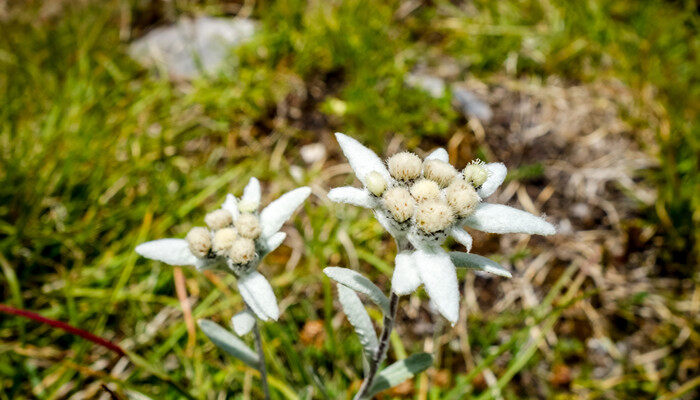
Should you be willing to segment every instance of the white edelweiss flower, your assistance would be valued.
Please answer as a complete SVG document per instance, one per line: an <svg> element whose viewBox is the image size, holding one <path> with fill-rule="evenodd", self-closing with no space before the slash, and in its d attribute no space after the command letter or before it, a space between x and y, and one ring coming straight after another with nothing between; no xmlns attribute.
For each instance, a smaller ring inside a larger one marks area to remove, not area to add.
<svg viewBox="0 0 700 400"><path fill-rule="evenodd" d="M392 290L399 295L410 294L422 284L439 312L453 324L458 320L459 291L455 267L476 268L503 276L509 276L508 272L497 264L480 256L468 254L472 246L472 237L461 227L465 226L491 233L523 233L549 235L556 233L554 227L542 218L508 206L483 202L499 187L506 177L506 166L501 163L473 163L461 172L449 164L448 153L443 149L436 149L422 161L421 173L416 173L419 158L411 153L401 153L388 161L389 168L375 153L355 140L341 133L336 133L336 138L363 188L345 187L331 189L328 196L331 200L371 209L382 226L396 239L399 249L392 281ZM447 253L441 246L449 235L466 247L467 253ZM439 197L433 193L435 186L423 184L424 178L435 182L440 189ZM378 177L383 179L386 189L376 184ZM413 202L406 197L407 192L413 197Z"/></svg>
<svg viewBox="0 0 700 400"><path fill-rule="evenodd" d="M297 188L281 196L258 213L261 196L260 184L256 178L251 178L244 190L244 195L240 202L232 194L228 194L221 208L209 214L207 224L210 229L200 227L191 229L186 239L161 239L140 244L135 249L137 253L147 258L178 266L194 266L199 270L213 269L226 271L237 276L239 292L250 309L262 321L279 319L279 310L273 290L266 278L256 270L265 256L276 249L286 239L286 234L279 231L282 226L311 193L310 187ZM238 334L247 333L252 325L247 312L243 312L233 319L234 328Z"/></svg>

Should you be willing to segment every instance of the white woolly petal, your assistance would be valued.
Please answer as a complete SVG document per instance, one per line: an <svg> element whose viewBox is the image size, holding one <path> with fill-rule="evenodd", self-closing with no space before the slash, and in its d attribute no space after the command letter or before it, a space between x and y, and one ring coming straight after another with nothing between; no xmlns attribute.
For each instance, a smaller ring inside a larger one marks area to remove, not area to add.
<svg viewBox="0 0 700 400"><path fill-rule="evenodd" d="M488 163L483 166L488 172L488 177L486 181L477 191L478 195L483 199L489 196L494 193L497 189L503 182L505 178L507 173L507 169L503 163Z"/></svg>
<svg viewBox="0 0 700 400"><path fill-rule="evenodd" d="M438 247L432 251L419 250L414 253L413 257L421 279L429 296L442 315L454 325L457 321L459 316L459 291L457 278L455 268L449 256L445 251Z"/></svg>
<svg viewBox="0 0 700 400"><path fill-rule="evenodd" d="M335 135L341 148L356 176L366 186L365 176L373 171L379 172L387 182L391 182L392 179L385 165L379 157L371 150L361 144L356 140L348 136L341 133L336 133Z"/></svg>
<svg viewBox="0 0 700 400"><path fill-rule="evenodd" d="M372 208L375 202L367 190L348 186L344 187L334 188L329 191L328 196L331 201L345 203L366 208Z"/></svg>
<svg viewBox="0 0 700 400"><path fill-rule="evenodd" d="M247 309L238 313L232 317L231 321L234 331L237 335L242 336L250 332L256 323L255 316L252 312Z"/></svg>
<svg viewBox="0 0 700 400"><path fill-rule="evenodd" d="M268 253L274 251L285 239L287 235L285 232L278 232L270 236L267 240L267 251Z"/></svg>
<svg viewBox="0 0 700 400"><path fill-rule="evenodd" d="M225 210L230 212L232 216L234 221L237 220L239 214L238 205L237 206L238 201L237 201L236 197L231 194L227 194L226 198L221 208Z"/></svg>
<svg viewBox="0 0 700 400"><path fill-rule="evenodd" d="M291 216L297 207L302 204L311 193L310 187L301 187L286 193L265 207L260 214L260 221L262 228L262 237L267 238L276 233Z"/></svg>
<svg viewBox="0 0 700 400"><path fill-rule="evenodd" d="M250 204L254 204L259 206L261 199L261 188L260 183L257 178L251 177L248 184L247 183L240 201Z"/></svg>
<svg viewBox="0 0 700 400"><path fill-rule="evenodd" d="M238 287L241 295L246 303L259 318L264 321L270 319L277 320L279 316L279 310L273 290L266 278L257 271L253 271L240 277L238 281Z"/></svg>
<svg viewBox="0 0 700 400"><path fill-rule="evenodd" d="M392 291L399 295L407 295L415 291L420 286L421 282L416 265L413 259L412 252L400 252L395 259L395 266L392 278Z"/></svg>
<svg viewBox="0 0 700 400"><path fill-rule="evenodd" d="M449 156L447 152L444 148L439 148L429 154L425 159L426 161L429 160L437 160L449 163Z"/></svg>
<svg viewBox="0 0 700 400"><path fill-rule="evenodd" d="M473 241L471 235L464 230L458 227L452 227L449 233L455 240L466 247L466 251L469 252L471 249Z"/></svg>
<svg viewBox="0 0 700 400"><path fill-rule="evenodd" d="M465 219L465 223L472 228L491 233L522 233L546 235L551 235L555 233L555 227L543 219L527 212L503 205L487 203L481 203L476 209L474 213Z"/></svg>
<svg viewBox="0 0 700 400"><path fill-rule="evenodd" d="M135 248L135 251L142 256L151 259L163 262L170 265L181 266L189 266L198 265L199 259L190 252L188 242L183 239L168 238L142 243Z"/></svg>

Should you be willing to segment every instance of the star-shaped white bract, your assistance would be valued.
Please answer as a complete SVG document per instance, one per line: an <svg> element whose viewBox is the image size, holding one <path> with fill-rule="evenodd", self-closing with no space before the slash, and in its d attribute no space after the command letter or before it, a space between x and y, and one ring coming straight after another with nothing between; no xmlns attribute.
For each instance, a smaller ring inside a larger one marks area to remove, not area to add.
<svg viewBox="0 0 700 400"><path fill-rule="evenodd" d="M257 267L265 256L277 248L286 239L286 234L279 231L282 226L311 193L310 187L301 187L286 193L258 212L261 196L260 182L255 178L251 178L240 200L231 194L228 194L221 208L207 215L205 219L210 229L202 228L193 228L185 239L168 238L142 243L135 248L136 252L142 256L176 266L194 266L199 270L215 269L229 272L237 276L239 292L252 312L262 321L277 320L279 316L279 309L272 287L264 276L257 271ZM253 326L255 319L247 309L233 317L234 330L239 334L247 333Z"/></svg>
<svg viewBox="0 0 700 400"><path fill-rule="evenodd" d="M503 205L482 202L499 187L506 177L506 167L501 163L471 163L462 172L449 165L448 153L443 149L435 150L423 160L408 152L392 156L386 164L372 151L355 140L341 133L336 133L336 138L363 188L349 187L333 188L328 195L331 200L371 209L380 223L397 241L399 249L392 279L392 290L399 295L410 294L422 284L440 313L453 324L457 322L459 311L459 290L455 267L476 268L509 277L509 273L494 262L478 255L470 254L473 239L462 227L466 225L474 229L494 233L522 233L548 235L555 234L555 228L543 219L529 213ZM466 247L467 253L447 252L441 247L448 235Z"/></svg>

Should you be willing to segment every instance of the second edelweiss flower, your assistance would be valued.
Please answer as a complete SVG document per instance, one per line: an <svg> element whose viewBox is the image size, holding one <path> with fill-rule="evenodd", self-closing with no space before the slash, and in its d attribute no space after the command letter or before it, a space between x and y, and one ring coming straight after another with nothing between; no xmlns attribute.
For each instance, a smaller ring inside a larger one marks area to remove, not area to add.
<svg viewBox="0 0 700 400"><path fill-rule="evenodd" d="M478 255L469 254L473 238L461 227L465 225L478 230L494 233L523 233L549 235L556 233L554 227L543 219L529 213L503 205L482 202L500 186L506 175L506 167L501 163L471 162L461 172L450 164L447 153L444 149L435 150L423 160L413 153L403 152L390 157L385 164L376 154L355 140L341 133L336 133L336 137L354 172L365 188L345 187L331 189L328 195L331 200L372 209L379 222L396 239L399 249L392 281L392 291L399 295L410 294L422 284L441 314L454 324L458 318L459 292L455 266L475 267L506 276L511 275L495 263ZM441 247L448 235L466 247L467 253L454 252L448 253Z"/></svg>
<svg viewBox="0 0 700 400"><path fill-rule="evenodd" d="M228 194L221 208L206 215L205 220L207 227L195 227L190 230L184 239L168 238L147 242L136 247L136 252L142 256L172 265L191 265L200 270L213 269L221 270L231 273L237 277L240 294L247 305L258 318L264 321L279 319L279 310L273 290L266 278L256 270L266 255L274 250L284 241L286 234L278 231L291 216L295 209L304 202L311 192L309 187L298 188L283 195L259 212L261 196L260 182L255 178L251 178L240 201L231 194ZM253 325L254 318L247 309L233 317L234 328L238 334L246 334Z"/></svg>

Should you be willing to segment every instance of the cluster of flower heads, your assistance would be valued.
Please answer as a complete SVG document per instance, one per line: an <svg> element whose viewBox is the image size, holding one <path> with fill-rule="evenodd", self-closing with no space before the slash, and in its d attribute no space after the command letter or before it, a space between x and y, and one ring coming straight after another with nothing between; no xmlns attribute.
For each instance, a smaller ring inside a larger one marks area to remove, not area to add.
<svg viewBox="0 0 700 400"><path fill-rule="evenodd" d="M461 227L466 225L482 231L496 233L524 233L550 235L555 232L554 227L541 218L520 210L482 201L492 194L505 179L506 167L501 163L472 162L460 171L451 165L444 149L435 150L423 160L413 153L404 152L393 155L385 163L372 151L348 136L337 132L336 137L356 176L363 183L364 188L347 187L335 188L329 192L329 199L372 209L379 222L397 241L400 251L396 258L396 266L392 280L392 290L399 295L409 294L423 284L438 310L454 324L458 318L459 294L455 266L473 266L477 264L488 264L486 270L496 271L487 259L466 253L447 253L441 246L449 235L471 251L472 237Z"/></svg>
<svg viewBox="0 0 700 400"><path fill-rule="evenodd" d="M215 269L226 271L235 275L238 279L238 288L245 302L255 315L262 320L276 320L279 316L279 311L275 296L267 279L256 270L265 256L277 248L286 239L286 234L278 231L309 195L311 191L309 187L301 187L286 193L259 212L261 197L260 182L255 178L251 178L245 189L240 201L232 194L228 194L221 208L204 216L207 227L196 227L191 229L184 239L169 238L146 242L136 247L136 252L142 256L172 265L191 265L200 270ZM234 317L234 328L239 334L246 333L252 326L253 319L249 311L245 310Z"/></svg>

